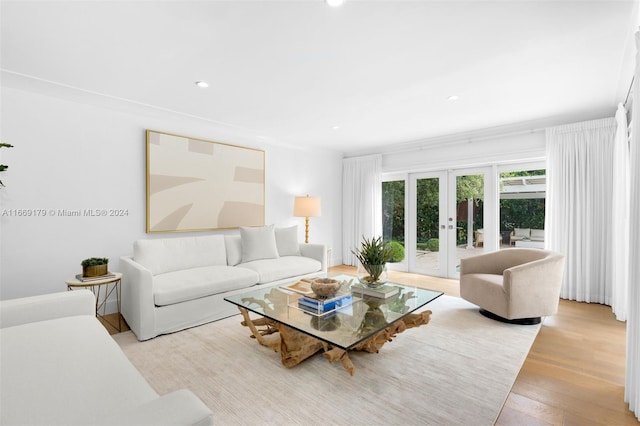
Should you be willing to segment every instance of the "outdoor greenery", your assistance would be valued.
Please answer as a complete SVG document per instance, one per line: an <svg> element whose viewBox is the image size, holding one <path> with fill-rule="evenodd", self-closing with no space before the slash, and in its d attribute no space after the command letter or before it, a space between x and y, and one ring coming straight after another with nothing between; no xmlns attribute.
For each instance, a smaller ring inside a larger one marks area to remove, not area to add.
<svg viewBox="0 0 640 426"><path fill-rule="evenodd" d="M430 247L437 250L438 244L437 239L439 235L439 178L433 178L417 179L417 245L426 245L431 239ZM405 201L405 181L393 181L383 182L382 187L383 213L383 235L385 240L394 240L404 244L405 238L404 231ZM458 176L457 181L457 194L458 202L472 198L477 205L481 206L482 198L484 191L482 175L470 175L468 176ZM466 218L463 226L458 225L459 231L458 240L466 240ZM477 224L481 227L481 218L474 218Z"/></svg>
<svg viewBox="0 0 640 426"><path fill-rule="evenodd" d="M434 178L417 179L416 185L417 211L417 237L416 245L418 250L439 251L439 178ZM464 244L467 240L467 200L472 198L474 205L473 230L483 228L483 208L484 180L482 175L465 175L456 177L456 204L458 208L456 223L458 244ZM382 182L382 202L383 236L385 241L397 242L404 246L405 238L405 180ZM516 228L527 228L544 229L545 198L537 199L500 199L500 231L510 231ZM539 170L501 173L501 177L527 176L545 175L545 169Z"/></svg>
<svg viewBox="0 0 640 426"><path fill-rule="evenodd" d="M511 231L515 228L523 228L544 229L545 213L545 198L525 198L521 199L500 199L500 225L501 231ZM503 178L525 176L542 176L546 174L546 169L501 173L500 177Z"/></svg>
<svg viewBox="0 0 640 426"><path fill-rule="evenodd" d="M382 183L382 209L383 231L383 236L385 240L392 240L397 241L403 244L405 239L404 232L405 198L405 182L403 181L391 181Z"/></svg>
<svg viewBox="0 0 640 426"><path fill-rule="evenodd" d="M391 257L390 262L402 262L405 256L405 252L403 244L395 240L388 241L389 248L391 252Z"/></svg>
<svg viewBox="0 0 640 426"><path fill-rule="evenodd" d="M500 200L500 226L502 231L511 231L515 228L523 228L544 229L545 213L545 198L538 199L504 199Z"/></svg>

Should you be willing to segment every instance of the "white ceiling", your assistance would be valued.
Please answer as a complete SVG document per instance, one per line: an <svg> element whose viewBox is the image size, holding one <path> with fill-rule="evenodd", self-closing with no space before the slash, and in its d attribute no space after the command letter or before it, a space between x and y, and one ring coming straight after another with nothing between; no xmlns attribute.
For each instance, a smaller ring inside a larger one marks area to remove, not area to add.
<svg viewBox="0 0 640 426"><path fill-rule="evenodd" d="M12 76L59 84L202 118L236 128L277 143L334 149L347 152L388 149L388 145L427 140L444 135L557 117L570 118L612 116L621 96L621 80L628 76L624 58L633 24L634 1L377 1L349 0L340 8L329 8L322 0L258 1L1 1L1 64L5 81ZM206 80L211 86L203 90L194 85L195 80ZM446 98L454 94L461 98L453 103Z"/></svg>

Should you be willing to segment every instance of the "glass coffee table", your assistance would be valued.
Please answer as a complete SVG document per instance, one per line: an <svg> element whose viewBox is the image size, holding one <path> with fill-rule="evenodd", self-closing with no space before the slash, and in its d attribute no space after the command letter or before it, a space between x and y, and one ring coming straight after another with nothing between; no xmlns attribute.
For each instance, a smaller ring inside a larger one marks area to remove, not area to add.
<svg viewBox="0 0 640 426"><path fill-rule="evenodd" d="M440 292L391 283L385 285L398 288L397 293L387 299L364 295L355 288L351 292L349 288L352 283L358 283L355 277L342 275L330 277L343 281L341 292L352 293L353 298L341 306L324 312L311 311L300 307L299 299L305 296L304 282L299 282L303 290L299 291L294 285L258 289L227 297L225 300L238 306L243 318L242 325L247 326L259 343L281 353L282 364L291 368L320 351L330 362L339 361L352 376L355 369L348 355L349 351L356 350L377 353L384 344L406 329L423 325L429 323L431 311L427 310L416 312L444 293ZM249 312L257 313L261 318L251 319Z"/></svg>

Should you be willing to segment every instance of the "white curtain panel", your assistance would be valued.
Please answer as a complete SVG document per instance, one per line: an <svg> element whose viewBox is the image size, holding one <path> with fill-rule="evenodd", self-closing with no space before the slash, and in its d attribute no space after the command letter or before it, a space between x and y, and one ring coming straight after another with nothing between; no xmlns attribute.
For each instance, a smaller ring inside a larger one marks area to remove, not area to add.
<svg viewBox="0 0 640 426"><path fill-rule="evenodd" d="M629 146L627 112L623 105L619 104L616 114L616 132L614 146L614 158L612 200L612 229L617 230L609 234L611 246L611 282L612 290L611 305L614 313L619 321L625 321L627 317L629 274L629 199L630 195L629 154Z"/></svg>
<svg viewBox="0 0 640 426"><path fill-rule="evenodd" d="M636 417L640 419L640 74L640 31L635 33L636 45L636 67L634 77L632 116L631 122L630 167L630 245L629 249L630 263L629 273L627 335L626 360L625 401L629 403L630 410L634 412Z"/></svg>
<svg viewBox="0 0 640 426"><path fill-rule="evenodd" d="M546 130L547 148L547 200L545 229L549 236L548 248L565 254L565 273L560 298L611 305L610 264L611 243L610 233L621 231L613 228L611 218L613 175L613 153L616 125L615 118L608 118L550 128Z"/></svg>
<svg viewBox="0 0 640 426"><path fill-rule="evenodd" d="M382 155L372 155L363 157L348 158L343 160L343 261L345 265L357 265L357 260L351 251L359 247L363 237L370 238L382 235L382 200L381 185Z"/></svg>

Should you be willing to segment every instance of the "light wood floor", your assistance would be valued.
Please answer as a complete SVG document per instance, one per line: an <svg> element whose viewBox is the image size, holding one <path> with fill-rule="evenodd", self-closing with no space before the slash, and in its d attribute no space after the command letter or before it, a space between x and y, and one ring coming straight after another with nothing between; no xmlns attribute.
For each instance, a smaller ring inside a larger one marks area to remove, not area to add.
<svg viewBox="0 0 640 426"><path fill-rule="evenodd" d="M637 420L624 402L624 385L626 324L616 321L609 306L560 300L559 313L546 319L527 357L497 421L496 426L578 425L582 426L601 425L639 425ZM459 281L399 272L389 271L389 280L442 291L447 295L459 296ZM355 268L344 266L332 267L330 272L354 274Z"/></svg>
<svg viewBox="0 0 640 426"><path fill-rule="evenodd" d="M119 333L118 329L113 326L118 324L118 317L120 316L121 321L120 326L122 332L129 331L130 329L124 318L119 315L121 314L115 313L110 314L106 314L104 319L99 317L98 319L111 335Z"/></svg>
<svg viewBox="0 0 640 426"><path fill-rule="evenodd" d="M517 378L497 421L496 426L578 425L583 426L601 425L616 426L640 424L628 409L628 405L623 401L624 389L625 347L626 331L625 324L617 321L608 306L561 300L558 313L554 316L546 318ZM459 281L408 273L389 271L389 280L441 291L448 295L459 297ZM330 268L330 274L356 274L355 268L343 265ZM117 321L116 313L108 318L112 322ZM129 330L123 320L123 331ZM112 334L118 331L107 327Z"/></svg>

